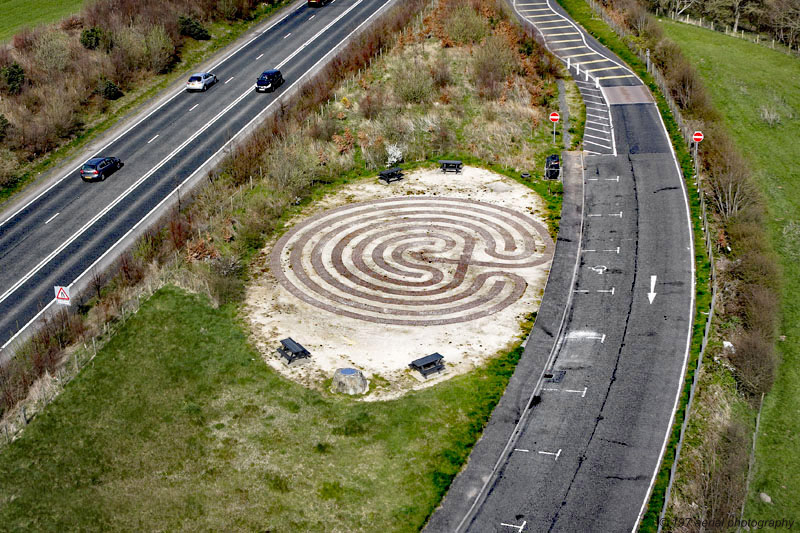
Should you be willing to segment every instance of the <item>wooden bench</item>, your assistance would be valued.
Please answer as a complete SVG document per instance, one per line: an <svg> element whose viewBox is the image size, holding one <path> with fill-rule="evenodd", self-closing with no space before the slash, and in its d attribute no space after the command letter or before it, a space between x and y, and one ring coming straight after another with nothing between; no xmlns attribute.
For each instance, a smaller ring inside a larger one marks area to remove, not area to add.
<svg viewBox="0 0 800 533"><path fill-rule="evenodd" d="M393 181L397 181L403 179L402 169L398 167L385 170L379 172L379 179L385 181L387 185Z"/></svg>
<svg viewBox="0 0 800 533"><path fill-rule="evenodd" d="M457 174L461 172L463 167L462 161L458 160L439 160L438 162L443 173L452 172Z"/></svg>
<svg viewBox="0 0 800 533"><path fill-rule="evenodd" d="M438 373L444 371L445 367L443 361L444 359L442 355L437 352L413 361L409 365L409 367L417 371L425 378L432 374Z"/></svg>
<svg viewBox="0 0 800 533"><path fill-rule="evenodd" d="M281 347L277 350L280 355L285 358L288 365L304 359L310 358L311 355L309 351L291 338L280 340Z"/></svg>

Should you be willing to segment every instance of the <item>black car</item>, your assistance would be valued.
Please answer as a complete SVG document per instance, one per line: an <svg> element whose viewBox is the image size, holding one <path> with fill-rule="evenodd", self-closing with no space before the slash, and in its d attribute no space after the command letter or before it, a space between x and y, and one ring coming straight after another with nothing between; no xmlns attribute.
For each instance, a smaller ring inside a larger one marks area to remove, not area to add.
<svg viewBox="0 0 800 533"><path fill-rule="evenodd" d="M103 180L121 167L125 164L116 157L99 157L90 159L81 167L80 172L81 177L84 181L95 180Z"/></svg>
<svg viewBox="0 0 800 533"><path fill-rule="evenodd" d="M256 82L256 92L272 92L285 82L279 70L268 70L263 72Z"/></svg>
<svg viewBox="0 0 800 533"><path fill-rule="evenodd" d="M320 7L330 2L330 0L308 0L307 5L313 7Z"/></svg>

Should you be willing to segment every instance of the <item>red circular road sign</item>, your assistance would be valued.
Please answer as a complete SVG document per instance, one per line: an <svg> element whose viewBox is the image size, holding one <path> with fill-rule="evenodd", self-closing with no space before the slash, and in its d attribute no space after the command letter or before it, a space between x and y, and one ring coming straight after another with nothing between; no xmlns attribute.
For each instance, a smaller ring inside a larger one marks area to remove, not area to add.
<svg viewBox="0 0 800 533"><path fill-rule="evenodd" d="M555 112L552 112L549 117L550 121L554 122L554 123L559 121L560 115L559 117L559 113Z"/></svg>
<svg viewBox="0 0 800 533"><path fill-rule="evenodd" d="M704 137L703 133L700 131L695 131L693 135L693 141L697 143L703 141Z"/></svg>

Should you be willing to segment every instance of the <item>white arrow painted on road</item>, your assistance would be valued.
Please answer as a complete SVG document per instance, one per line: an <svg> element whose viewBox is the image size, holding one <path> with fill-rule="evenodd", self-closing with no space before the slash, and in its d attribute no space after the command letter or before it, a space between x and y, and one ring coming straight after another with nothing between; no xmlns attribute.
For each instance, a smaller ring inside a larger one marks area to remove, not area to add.
<svg viewBox="0 0 800 533"><path fill-rule="evenodd" d="M649 303L652 304L656 295L655 288L657 277L656 275L651 275L650 280L650 291L647 295L649 300Z"/></svg>

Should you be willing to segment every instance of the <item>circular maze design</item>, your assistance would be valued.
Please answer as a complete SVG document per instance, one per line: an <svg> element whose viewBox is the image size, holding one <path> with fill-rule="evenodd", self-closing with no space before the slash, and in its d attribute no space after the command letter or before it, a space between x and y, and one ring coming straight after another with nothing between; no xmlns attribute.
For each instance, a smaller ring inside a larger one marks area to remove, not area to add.
<svg viewBox="0 0 800 533"><path fill-rule="evenodd" d="M271 270L285 289L304 302L339 315L372 322L396 325L439 325L459 323L491 315L511 305L523 295L527 287L525 271L550 261L553 245L545 227L530 216L502 206L467 199L432 197L403 197L351 204L316 215L295 226L276 243L271 255Z"/></svg>

